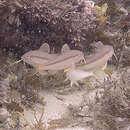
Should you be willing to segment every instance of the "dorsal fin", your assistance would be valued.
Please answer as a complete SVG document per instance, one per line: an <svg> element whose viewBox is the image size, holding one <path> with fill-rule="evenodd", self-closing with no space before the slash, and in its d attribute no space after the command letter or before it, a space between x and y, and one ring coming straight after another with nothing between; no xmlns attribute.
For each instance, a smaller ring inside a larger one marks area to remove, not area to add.
<svg viewBox="0 0 130 130"><path fill-rule="evenodd" d="M70 49L68 45L66 44L64 44L61 50L61 53L64 53L70 51Z"/></svg>
<svg viewBox="0 0 130 130"><path fill-rule="evenodd" d="M39 50L43 52L51 53L50 52L50 48L48 44L47 43L43 43L45 44L42 44Z"/></svg>

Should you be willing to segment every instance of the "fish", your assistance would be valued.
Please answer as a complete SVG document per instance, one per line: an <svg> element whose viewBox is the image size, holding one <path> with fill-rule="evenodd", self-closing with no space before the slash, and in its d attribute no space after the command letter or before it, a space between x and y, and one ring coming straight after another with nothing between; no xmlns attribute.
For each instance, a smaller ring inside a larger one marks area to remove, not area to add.
<svg viewBox="0 0 130 130"><path fill-rule="evenodd" d="M68 72L67 70L66 76L66 80L70 80L70 84L72 88L73 84L77 85L78 86L79 86L78 81L81 80L82 80L88 77L93 76L94 76L93 72L89 72L77 69L75 67L74 63L72 63L72 67Z"/></svg>
<svg viewBox="0 0 130 130"><path fill-rule="evenodd" d="M61 50L61 53L59 54L50 54L49 52L50 48L49 50L49 46L48 44L44 44L39 48L41 49L37 50L30 51L24 54L21 58L24 62L29 64L36 68L39 72L41 72L42 75L42 71L56 71L64 69L68 67L70 67L72 62L76 63L82 59L84 59L84 56L82 52L78 50L71 50L67 44L64 44Z"/></svg>
<svg viewBox="0 0 130 130"><path fill-rule="evenodd" d="M112 46L108 45L100 45L97 49L95 53L92 55L86 58L86 63L82 64L83 65L79 64L75 67L78 69L80 69L86 71L95 71L101 69L105 69L107 67L107 63L114 54L114 50Z"/></svg>

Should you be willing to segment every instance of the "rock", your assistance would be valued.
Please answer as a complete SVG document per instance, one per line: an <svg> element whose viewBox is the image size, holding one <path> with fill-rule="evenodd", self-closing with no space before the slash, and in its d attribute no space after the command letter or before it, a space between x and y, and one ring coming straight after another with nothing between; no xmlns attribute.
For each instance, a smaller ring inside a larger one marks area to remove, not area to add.
<svg viewBox="0 0 130 130"><path fill-rule="evenodd" d="M2 123L7 120L8 116L8 111L4 108L0 108L0 123Z"/></svg>

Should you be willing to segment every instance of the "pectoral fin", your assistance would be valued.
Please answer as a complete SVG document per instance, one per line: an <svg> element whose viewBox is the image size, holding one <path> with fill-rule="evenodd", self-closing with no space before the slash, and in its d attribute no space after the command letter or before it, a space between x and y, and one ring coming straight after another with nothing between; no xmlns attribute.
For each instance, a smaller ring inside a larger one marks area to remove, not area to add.
<svg viewBox="0 0 130 130"><path fill-rule="evenodd" d="M71 67L66 68L65 67L64 72L67 72L71 70L71 69L75 69L75 63L71 63Z"/></svg>
<svg viewBox="0 0 130 130"><path fill-rule="evenodd" d="M69 71L70 69L70 67L69 67L65 69L64 70L65 73Z"/></svg>
<svg viewBox="0 0 130 130"><path fill-rule="evenodd" d="M106 74L110 76L111 74L112 76L112 74L111 70L107 67L107 63L106 63L103 68L102 68L105 73Z"/></svg>
<svg viewBox="0 0 130 130"><path fill-rule="evenodd" d="M110 77L112 74L112 73L110 69L106 67L104 70L105 74L109 75Z"/></svg>

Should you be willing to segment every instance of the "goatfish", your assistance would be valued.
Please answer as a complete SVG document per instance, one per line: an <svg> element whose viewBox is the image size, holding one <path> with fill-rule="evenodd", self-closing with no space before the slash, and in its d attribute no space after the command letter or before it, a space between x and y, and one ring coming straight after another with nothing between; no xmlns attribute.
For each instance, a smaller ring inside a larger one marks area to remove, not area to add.
<svg viewBox="0 0 130 130"><path fill-rule="evenodd" d="M79 64L75 67L77 68L85 71L95 71L99 69L105 69L107 65L108 60L114 55L114 50L112 46L108 45L100 45L97 49L95 53L92 55L88 57L87 56L86 63L82 64L83 65Z"/></svg>
<svg viewBox="0 0 130 130"><path fill-rule="evenodd" d="M48 44L44 44L39 48L41 49L37 50L30 51L24 54L21 58L24 62L29 64L33 66L34 67L40 71L38 72L46 71L46 70L50 71L55 70L55 71L64 69L68 67L70 67L72 62L75 63L79 62L80 60L84 59L84 56L82 52L78 50L70 50L69 46L66 44L62 47L61 52L61 54L51 54L49 53L50 49Z"/></svg>

